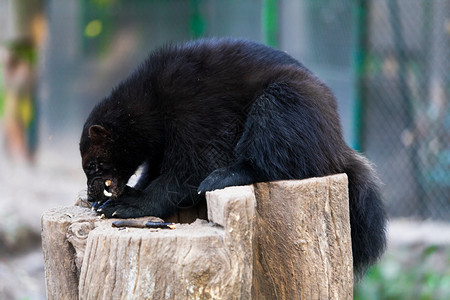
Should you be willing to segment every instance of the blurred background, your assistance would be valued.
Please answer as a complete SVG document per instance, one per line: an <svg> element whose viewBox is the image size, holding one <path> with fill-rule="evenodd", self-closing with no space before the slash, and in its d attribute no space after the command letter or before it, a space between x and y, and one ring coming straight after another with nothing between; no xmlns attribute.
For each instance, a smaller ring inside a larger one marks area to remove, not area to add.
<svg viewBox="0 0 450 300"><path fill-rule="evenodd" d="M330 86L337 97L346 140L352 147L365 154L375 165L384 184L383 191L390 219L388 251L380 263L372 268L355 291L355 299L450 299L450 0L173 0L0 0L0 299L45 299L44 267L40 244L40 215L50 207L72 205L85 184L78 151L78 143L84 121L93 106L138 65L151 50L166 43L213 36L231 36L252 39L283 50L299 60Z"/></svg>

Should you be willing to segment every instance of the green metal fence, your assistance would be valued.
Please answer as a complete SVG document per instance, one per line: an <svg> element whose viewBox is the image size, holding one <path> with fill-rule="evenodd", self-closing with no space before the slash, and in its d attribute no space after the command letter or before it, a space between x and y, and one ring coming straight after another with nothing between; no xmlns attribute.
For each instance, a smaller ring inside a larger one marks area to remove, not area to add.
<svg viewBox="0 0 450 300"><path fill-rule="evenodd" d="M374 163L384 184L383 190L389 214L393 217L411 217L450 220L450 20L450 0L285 0L279 1L280 47L292 54L310 68L330 86L337 97L346 139L351 146L362 152Z"/></svg>
<svg viewBox="0 0 450 300"><path fill-rule="evenodd" d="M379 0L375 1L360 1L366 11L365 39L361 44L365 53L360 83L362 115L361 141L362 149L376 162L385 184L384 189L390 214L394 216L411 216L450 219L450 18L450 1L440 0Z"/></svg>

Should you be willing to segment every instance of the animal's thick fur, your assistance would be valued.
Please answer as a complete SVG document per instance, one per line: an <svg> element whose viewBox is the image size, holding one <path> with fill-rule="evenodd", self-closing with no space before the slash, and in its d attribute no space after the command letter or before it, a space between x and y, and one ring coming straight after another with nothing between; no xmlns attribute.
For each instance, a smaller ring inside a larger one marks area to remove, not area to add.
<svg viewBox="0 0 450 300"><path fill-rule="evenodd" d="M88 190L90 198L104 215L126 218L153 215L164 217L174 214L180 207L192 205L204 200L203 192L228 186L250 184L255 182L316 177L344 172L348 174L353 254L356 274L360 274L382 254L385 248L385 226L386 220L376 175L368 161L346 145L343 139L335 98L329 89L304 66L285 53L254 42L230 39L209 39L163 47L152 54L133 74L114 89L111 94L95 107L84 125L80 146L84 169L88 178ZM128 179L140 165L144 165L144 172L135 188L125 186ZM111 200L102 194L105 179L112 179Z"/></svg>

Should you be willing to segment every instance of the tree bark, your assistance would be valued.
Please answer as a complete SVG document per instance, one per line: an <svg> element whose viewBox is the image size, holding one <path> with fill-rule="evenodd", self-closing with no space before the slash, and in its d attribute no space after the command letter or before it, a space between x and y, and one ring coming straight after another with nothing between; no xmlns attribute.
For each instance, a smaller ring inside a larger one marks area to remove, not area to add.
<svg viewBox="0 0 450 300"><path fill-rule="evenodd" d="M321 178L315 178L298 181L284 181L255 184L255 192L257 203L253 242L253 286L252 293L253 299L353 299L353 274L348 201L347 177L343 175Z"/></svg>
<svg viewBox="0 0 450 300"><path fill-rule="evenodd" d="M207 205L209 222L200 219L190 224L177 224L177 229L118 228L110 226L115 219L101 219L88 209L77 207L60 208L47 211L42 218L42 231L48 299L351 299L353 286L350 234L348 211L347 177L342 175L298 181L285 181L257 184L253 186L233 187L207 193ZM150 217L135 219L141 221L150 220Z"/></svg>

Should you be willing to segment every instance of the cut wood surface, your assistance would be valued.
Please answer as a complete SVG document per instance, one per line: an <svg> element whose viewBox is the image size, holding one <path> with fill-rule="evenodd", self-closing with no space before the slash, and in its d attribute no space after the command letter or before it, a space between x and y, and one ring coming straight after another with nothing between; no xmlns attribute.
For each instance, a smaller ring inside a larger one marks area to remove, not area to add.
<svg viewBox="0 0 450 300"><path fill-rule="evenodd" d="M199 219L191 224L178 224L176 229L121 228L111 227L112 222L119 219L101 219L88 209L75 206L49 210L42 216L42 234L48 299L351 299L353 286L350 233L348 211L347 179L344 174L327 177L296 181L285 181L257 184L253 186L233 187L207 193L208 221ZM136 219L141 221L154 219L148 217Z"/></svg>

